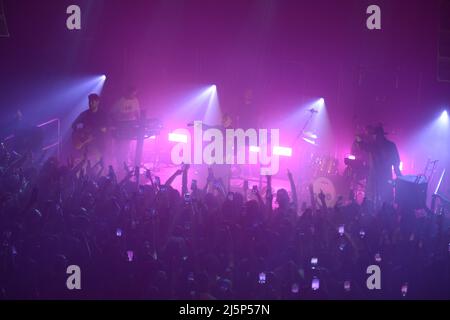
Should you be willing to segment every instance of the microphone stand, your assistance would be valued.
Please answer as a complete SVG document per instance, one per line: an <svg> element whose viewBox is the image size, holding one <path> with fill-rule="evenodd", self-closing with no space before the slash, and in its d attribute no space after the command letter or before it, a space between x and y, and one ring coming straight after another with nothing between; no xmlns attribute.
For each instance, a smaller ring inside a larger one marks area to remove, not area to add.
<svg viewBox="0 0 450 320"><path fill-rule="evenodd" d="M315 113L318 113L318 111L313 108L312 108L308 110L310 112L310 116L308 118L305 122L302 128L302 129L296 138L294 142L298 140L305 131L307 127L311 121Z"/></svg>

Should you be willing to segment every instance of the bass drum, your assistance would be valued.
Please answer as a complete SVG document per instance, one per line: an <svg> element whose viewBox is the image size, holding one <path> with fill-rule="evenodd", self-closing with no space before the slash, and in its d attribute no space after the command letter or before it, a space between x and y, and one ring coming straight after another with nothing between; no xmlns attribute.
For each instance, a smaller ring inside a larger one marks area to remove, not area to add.
<svg viewBox="0 0 450 320"><path fill-rule="evenodd" d="M325 195L325 201L328 207L330 207L334 206L337 200L337 192L336 187L332 180L328 178L324 177L319 177L314 180L312 186L313 184L313 190L315 198L318 203L320 203L318 196L322 190Z"/></svg>

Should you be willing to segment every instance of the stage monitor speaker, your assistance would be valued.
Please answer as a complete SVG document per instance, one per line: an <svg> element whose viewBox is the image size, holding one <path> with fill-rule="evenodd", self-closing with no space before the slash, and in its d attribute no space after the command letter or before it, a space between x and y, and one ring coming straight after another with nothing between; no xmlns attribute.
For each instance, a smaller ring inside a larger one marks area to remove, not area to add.
<svg viewBox="0 0 450 320"><path fill-rule="evenodd" d="M412 175L405 175L397 179L395 193L396 203L403 207L414 209L426 208L426 204L428 184L423 177Z"/></svg>

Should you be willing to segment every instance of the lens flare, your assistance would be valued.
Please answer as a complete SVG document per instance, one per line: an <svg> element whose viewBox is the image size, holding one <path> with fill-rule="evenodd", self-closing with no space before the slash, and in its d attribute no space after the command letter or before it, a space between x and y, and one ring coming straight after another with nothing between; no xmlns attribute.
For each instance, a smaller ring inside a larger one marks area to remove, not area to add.
<svg viewBox="0 0 450 320"><path fill-rule="evenodd" d="M168 138L168 140L172 142L187 143L188 141L188 136L183 134L173 133L169 133Z"/></svg>
<svg viewBox="0 0 450 320"><path fill-rule="evenodd" d="M290 157L292 156L292 148L287 147L275 146L273 149L273 154L276 155Z"/></svg>

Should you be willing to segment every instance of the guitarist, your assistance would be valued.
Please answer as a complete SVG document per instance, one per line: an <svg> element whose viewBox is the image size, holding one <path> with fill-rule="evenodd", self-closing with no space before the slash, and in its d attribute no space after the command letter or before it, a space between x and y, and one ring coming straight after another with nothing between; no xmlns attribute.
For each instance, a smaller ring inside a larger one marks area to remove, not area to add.
<svg viewBox="0 0 450 320"><path fill-rule="evenodd" d="M91 94L88 96L89 104L89 108L81 113L72 124L73 133L72 134L72 141L75 149L80 151L89 158L98 160L104 155L106 144L107 120L106 114L99 109L100 99L99 95L95 94Z"/></svg>

